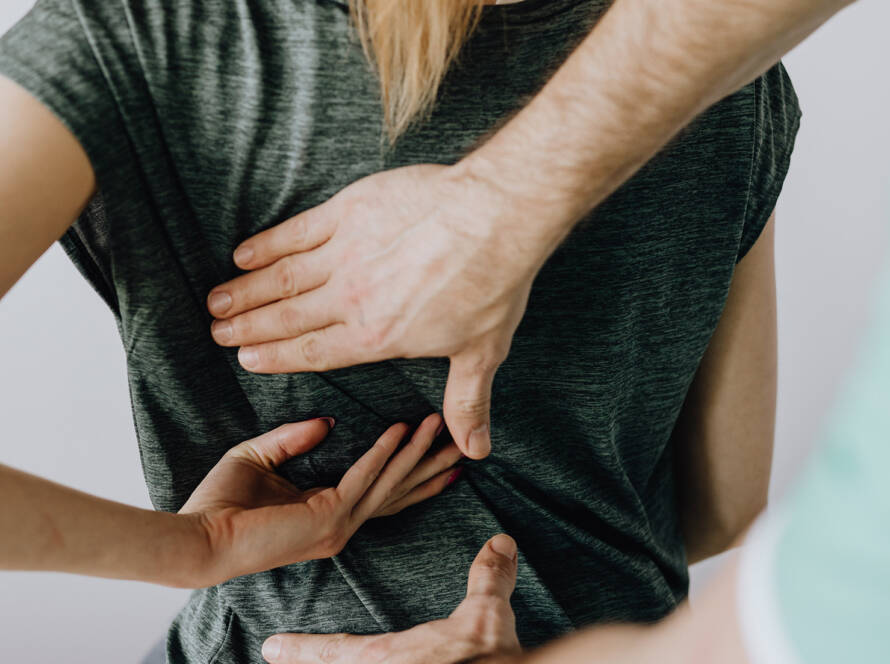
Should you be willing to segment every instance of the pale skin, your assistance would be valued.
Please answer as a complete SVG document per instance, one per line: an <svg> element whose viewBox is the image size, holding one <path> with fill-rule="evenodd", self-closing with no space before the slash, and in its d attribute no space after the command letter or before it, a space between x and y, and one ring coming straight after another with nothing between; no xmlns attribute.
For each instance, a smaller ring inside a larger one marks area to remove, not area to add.
<svg viewBox="0 0 890 664"><path fill-rule="evenodd" d="M666 13L660 0L617 0L605 18L533 102L485 145L450 172L430 173L427 194L436 197L436 217L446 216L454 204L441 191L449 191L440 181L452 177L479 188L480 202L495 199L478 217L517 233L516 254L543 252L560 242L576 219L619 186L698 113L761 73L853 0L676 0ZM277 635L266 659L275 664L355 663L454 664L470 660L488 664L567 664L620 663L748 664L736 614L736 570L730 566L692 610L686 605L658 626L607 626L573 635L535 653L514 656L498 646L495 636L508 627L512 617L504 612L502 595L487 617L466 628L476 656L410 648L417 632L370 637L338 636L326 648L317 635ZM449 418L449 426L469 449L469 437L459 437L487 417L485 391L477 389L474 403L482 404L469 424ZM548 202L551 212L523 229L509 224L527 206L540 200ZM719 354L704 360L701 372L725 373L733 366L732 357ZM377 182L382 197L387 187L397 188L408 178L423 179L424 173L396 172ZM709 494L728 477L719 471L692 484L692 490ZM681 425L695 437L713 429L719 408L711 416ZM749 293L732 293L722 323L735 317L728 309L764 292L763 285ZM738 342L735 333L718 331L713 343L730 346ZM473 395L473 385L487 385L491 380L477 376L464 392ZM501 336L512 334L511 318L503 318ZM704 398L704 382L690 393L691 400ZM501 289L519 302L525 293L520 289ZM373 643L377 639L373 658L356 656ZM699 545L703 551L718 545L706 535ZM292 343L289 361L299 362L299 345ZM336 344L317 346L337 356ZM491 374L497 361L481 364ZM728 430L748 436L738 424ZM460 350L478 353L470 342ZM687 543L694 550L687 520ZM702 445L691 438L688 449ZM427 626L441 631L441 621ZM733 283L733 291L748 278ZM725 540L728 534L721 532L715 538ZM742 272L751 254L738 267Z"/></svg>
<svg viewBox="0 0 890 664"><path fill-rule="evenodd" d="M201 587L217 584L230 578L296 562L335 555L366 520L392 514L441 492L455 476L454 465L462 456L452 443L429 452L444 423L440 415L432 414L412 433L407 424L395 424L353 465L336 487L296 487L275 472L277 467L290 458L309 451L322 442L335 422L329 418L285 425L230 449L201 483L177 515L143 510L87 495L0 464L0 569L45 570L144 581L180 587ZM4 295L31 264L74 221L95 190L92 169L79 144L53 115L17 85L0 77L0 202L0 296Z"/></svg>
<svg viewBox="0 0 890 664"><path fill-rule="evenodd" d="M328 277L334 304L328 307L331 325L278 341L277 351L261 350L252 371L313 370L396 356L447 355L452 361L444 415L459 447L476 459L489 453L488 414L491 380L506 354L534 275L579 217L611 193L697 113L757 75L847 3L825 0L677 0L671 12L660 12L657 0L620 0L537 98L482 147L455 167L414 167L377 175L354 185L357 201L346 190L325 205L337 224L318 224L332 233L326 244L367 257L347 231L342 242L333 240L362 202L396 201L402 205L374 210L371 219L382 232L373 240L383 260L362 260L352 275ZM95 186L89 163L74 139L35 102L7 82L0 83L0 148L17 169L4 168L0 180L0 292L5 292L48 245L58 238L89 199ZM405 263L405 281L418 284L416 291L384 293L388 255L398 255L395 249L427 260ZM425 334L453 315L463 315L468 324L447 350L426 345ZM267 240L266 261L314 248ZM427 221L440 250L427 256L422 234L412 228ZM239 266L252 271L262 267L264 247L254 247L254 258L235 259ZM370 323L361 310L363 301L387 304ZM447 279L431 284L425 266L436 261ZM454 290L447 302L459 302L457 313L439 305L442 290ZM405 323L393 324L400 307L413 314ZM224 321L234 310L210 308ZM249 312L269 299L267 295L242 309ZM475 231L465 229L470 207L470 200ZM296 241L309 235L294 222ZM337 264L340 254L332 252L326 259ZM389 194L397 190L408 192L400 199ZM96 505L97 522L106 516ZM361 355L349 355L357 343Z"/></svg>
<svg viewBox="0 0 890 664"><path fill-rule="evenodd" d="M425 164L372 175L349 186L327 202L243 242L235 251L234 261L249 272L212 290L207 300L211 312L218 316L223 305L226 317L215 321L210 329L217 343L238 348L243 367L260 372L319 370L398 356L450 356L452 366L445 393L444 416L464 454L477 458L488 453L488 410L494 370L507 354L513 334L525 310L528 294L538 269L558 242L531 237L559 208L550 191L541 204L524 198L527 182L514 191L481 189L475 181L453 177L462 164L451 167ZM694 381L674 435L681 500L680 509L690 563L723 552L766 504L774 434L776 387L776 315L772 220L754 250L746 257L735 275L727 307ZM474 447L479 430L486 432L480 450ZM491 141L468 159L490 150ZM504 130L523 119L529 108Z"/></svg>
<svg viewBox="0 0 890 664"><path fill-rule="evenodd" d="M209 311L218 319L211 330L219 344L242 347L238 357L246 369L261 373L317 371L398 357L447 356L452 363L442 410L453 438L466 455L479 460L490 452L490 402L493 377L506 356L537 271L581 217L610 194L699 112L754 78L844 4L835 0L725 0L718 2L684 0L667 12L657 0L619 1L534 100L481 147L453 166L420 165L372 175L347 187L329 201L243 243L234 251L234 262L250 274L215 288L208 297Z"/></svg>
<svg viewBox="0 0 890 664"><path fill-rule="evenodd" d="M766 504L775 414L776 345L775 338L776 314L774 275L774 224L771 219L758 241L738 266L722 318L703 359L686 402L679 432L683 433L684 446L678 447L678 482L684 486L681 504L688 559L694 563L727 549ZM500 643L510 642L507 630L514 624L508 601L514 585L504 582L487 600L491 605L488 618L469 621L458 611L446 620L430 623L406 632L375 637L285 635L273 642L280 646L278 658L272 657L273 648L264 649L264 657L275 664L377 664L453 664L492 653L510 654ZM634 641L633 653L640 653L634 634L650 634L651 628L624 627L598 631L597 649L609 643ZM583 659L585 648L570 641L560 645L552 659L530 660L536 662L563 662L564 653L578 653L575 661L632 662L636 659ZM506 578L513 568L503 560L491 562L498 577ZM741 371L746 380L728 381L726 375ZM464 629L465 640L455 641L453 631ZM726 418L724 410L740 411L738 418ZM619 646L604 651L618 657ZM332 659L322 659L320 653L330 658L332 650L338 655ZM661 642L650 651L657 655ZM453 645L432 646L439 641ZM514 661L512 655L503 662Z"/></svg>
<svg viewBox="0 0 890 664"><path fill-rule="evenodd" d="M469 571L467 597L448 618L418 626L403 632L367 636L345 635L276 635L265 641L263 657L272 664L489 664L713 664L749 664L738 627L735 598L736 566L731 564L709 588L693 609L686 602L668 618L656 625L611 625L580 631L533 652L520 653L510 600L516 581L515 543L505 535L497 535L482 548Z"/></svg>

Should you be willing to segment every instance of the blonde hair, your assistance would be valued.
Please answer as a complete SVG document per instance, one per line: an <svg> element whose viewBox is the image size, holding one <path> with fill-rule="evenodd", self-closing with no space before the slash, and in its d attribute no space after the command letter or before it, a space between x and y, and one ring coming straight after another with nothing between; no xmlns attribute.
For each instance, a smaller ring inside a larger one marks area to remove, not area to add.
<svg viewBox="0 0 890 664"><path fill-rule="evenodd" d="M365 54L375 68L380 81L385 129L392 144L415 120L428 116L434 106L443 79L466 41L478 23L484 0L349 0L352 16Z"/></svg>

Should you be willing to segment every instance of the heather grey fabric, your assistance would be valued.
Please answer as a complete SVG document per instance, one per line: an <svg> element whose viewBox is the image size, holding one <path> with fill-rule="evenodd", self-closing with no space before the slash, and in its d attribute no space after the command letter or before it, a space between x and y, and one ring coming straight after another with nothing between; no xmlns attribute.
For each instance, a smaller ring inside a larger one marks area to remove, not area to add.
<svg viewBox="0 0 890 664"><path fill-rule="evenodd" d="M392 361L321 374L254 376L239 368L234 351L218 348L211 339L204 300L211 287L237 274L229 255L240 241L326 199L349 183L374 172L417 162L453 163L534 94L607 8L605 0L537 0L486 9L482 24L447 79L434 115L389 150L382 149L378 87L352 34L344 4L319 0L44 0L0 42L0 72L20 82L59 116L81 140L96 170L101 194L62 241L69 255L114 311L126 351L134 415L147 484L157 509L175 511L228 447L288 421L330 414L339 420L330 440L283 470L299 486L331 484L395 420L417 421L441 405L448 360ZM736 262L755 241L776 203L800 117L797 102L784 70L780 66L702 116L647 167L577 228L541 271L509 358L496 377L492 417L493 455L469 465L464 479L439 497L391 518L366 524L340 556L237 579L194 594L167 636L169 662L261 662L260 645L266 636L279 631L371 633L401 629L449 614L463 596L467 568L485 539L504 530L520 544L519 582L514 601L521 641L531 646L578 626L600 621L658 619L687 594L687 571L676 506L670 436L685 394L722 311Z"/></svg>

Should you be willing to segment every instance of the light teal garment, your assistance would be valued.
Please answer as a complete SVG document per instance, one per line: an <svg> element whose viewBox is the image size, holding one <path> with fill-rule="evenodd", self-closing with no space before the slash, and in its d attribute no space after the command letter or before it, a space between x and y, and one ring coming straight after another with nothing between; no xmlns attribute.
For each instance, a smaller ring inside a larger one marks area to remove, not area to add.
<svg viewBox="0 0 890 664"><path fill-rule="evenodd" d="M890 268L881 283L873 325L858 366L831 419L823 447L809 467L788 508L786 526L779 539L775 563L779 607L787 637L803 664L850 664L890 663Z"/></svg>

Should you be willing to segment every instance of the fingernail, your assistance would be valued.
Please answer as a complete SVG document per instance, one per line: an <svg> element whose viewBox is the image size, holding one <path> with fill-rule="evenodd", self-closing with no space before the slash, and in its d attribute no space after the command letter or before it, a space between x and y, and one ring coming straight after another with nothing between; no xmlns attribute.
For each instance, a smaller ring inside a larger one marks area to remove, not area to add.
<svg viewBox="0 0 890 664"><path fill-rule="evenodd" d="M232 305L232 297L226 292L222 291L220 292L216 292L211 294L208 301L208 307L211 313L215 315L223 315Z"/></svg>
<svg viewBox="0 0 890 664"><path fill-rule="evenodd" d="M515 541L507 535L498 535L490 543L492 550L496 553L512 560L517 556L517 549Z"/></svg>
<svg viewBox="0 0 890 664"><path fill-rule="evenodd" d="M234 262L238 265L244 265L250 262L254 256L254 252L251 248L244 246L246 247L240 247L235 251L233 256Z"/></svg>
<svg viewBox="0 0 890 664"><path fill-rule="evenodd" d="M463 467L459 467L450 475L446 483L446 487L451 485L455 483L463 473L464 469Z"/></svg>
<svg viewBox="0 0 890 664"><path fill-rule="evenodd" d="M320 417L316 419L327 422L329 426L329 430L331 430L335 427L336 421L334 418L330 417Z"/></svg>
<svg viewBox="0 0 890 664"><path fill-rule="evenodd" d="M281 639L274 635L265 641L262 647L262 656L268 661L274 661L279 657L281 650Z"/></svg>
<svg viewBox="0 0 890 664"><path fill-rule="evenodd" d="M445 422L446 421L442 420L439 425L436 431L435 436L436 437L438 437L443 431L445 427Z"/></svg>
<svg viewBox="0 0 890 664"><path fill-rule="evenodd" d="M211 331L214 338L221 342L227 342L231 340L233 333L232 324L228 321L215 321L211 327Z"/></svg>
<svg viewBox="0 0 890 664"><path fill-rule="evenodd" d="M489 454L490 450L489 429L489 425L485 424L473 430L470 434L468 444L468 450L473 458L479 459L483 458Z"/></svg>
<svg viewBox="0 0 890 664"><path fill-rule="evenodd" d="M246 369L251 369L257 366L259 362L259 356L256 350L249 348L241 348L238 353L238 358L241 365Z"/></svg>

